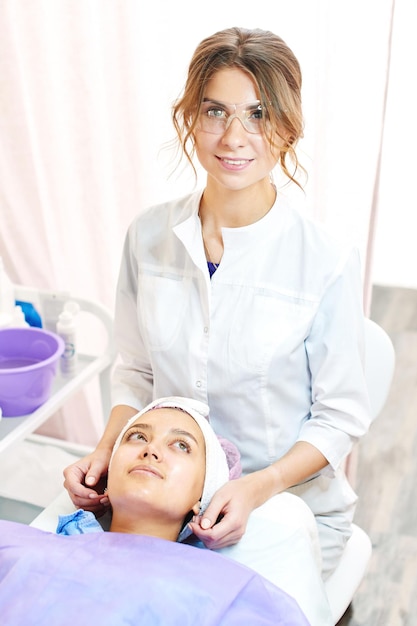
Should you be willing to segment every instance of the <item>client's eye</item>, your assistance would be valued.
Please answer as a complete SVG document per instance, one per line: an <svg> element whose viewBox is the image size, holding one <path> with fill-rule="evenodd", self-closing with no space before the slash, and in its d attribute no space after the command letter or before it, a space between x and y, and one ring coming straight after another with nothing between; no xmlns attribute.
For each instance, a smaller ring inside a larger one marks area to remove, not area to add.
<svg viewBox="0 0 417 626"><path fill-rule="evenodd" d="M147 437L146 436L142 431L138 430L129 430L126 434L124 440L125 441L138 441L142 440L143 441L147 441Z"/></svg>
<svg viewBox="0 0 417 626"><path fill-rule="evenodd" d="M174 445L180 449L182 451L189 453L191 452L191 448L190 444L186 441L182 440L176 440L173 442L173 446Z"/></svg>

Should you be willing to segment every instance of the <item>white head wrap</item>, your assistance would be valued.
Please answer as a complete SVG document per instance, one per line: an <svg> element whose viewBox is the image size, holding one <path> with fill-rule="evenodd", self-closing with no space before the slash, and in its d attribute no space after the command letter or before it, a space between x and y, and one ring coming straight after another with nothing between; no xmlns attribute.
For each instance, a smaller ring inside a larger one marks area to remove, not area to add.
<svg viewBox="0 0 417 626"><path fill-rule="evenodd" d="M204 512L209 504L215 492L229 480L229 467L227 462L226 455L220 442L209 423L209 409L206 404L193 399L176 396L171 396L158 399L152 402L128 420L118 437L113 448L112 457L119 446L124 435L129 427L143 414L153 409L160 408L175 408L183 410L191 416L196 421L200 428L204 437L206 453L206 463L205 480L201 499L200 514ZM178 540L183 540L191 533L186 526L181 532ZM109 469L111 464L111 458L110 460Z"/></svg>

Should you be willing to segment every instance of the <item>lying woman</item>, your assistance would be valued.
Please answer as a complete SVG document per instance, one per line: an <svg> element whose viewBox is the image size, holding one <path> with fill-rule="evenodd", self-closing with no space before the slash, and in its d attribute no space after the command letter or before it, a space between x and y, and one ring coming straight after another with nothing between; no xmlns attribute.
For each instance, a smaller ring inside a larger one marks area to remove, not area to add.
<svg viewBox="0 0 417 626"><path fill-rule="evenodd" d="M193 516L200 515L207 507L214 493L229 480L231 471L236 477L241 473L238 451L232 444L216 437L206 417L208 410L205 404L190 399L174 397L156 400L126 422L115 443L109 467L106 492L111 504L111 513L110 531L149 535L173 541L178 540L182 541L192 533L187 524ZM75 514L60 517L57 532L64 534L82 533L87 524L89 531L103 529L92 513L78 509ZM225 453L229 455L231 470Z"/></svg>
<svg viewBox="0 0 417 626"><path fill-rule="evenodd" d="M60 517L56 534L12 522L0 521L0 613L8 625L58 623L64 625L97 623L114 626L124 623L154 625L189 624L200 623L214 626L240 624L331 625L316 563L310 561L305 539L293 528L281 532L294 534L291 558L299 563L299 590L305 582L307 588L298 598L292 587L291 576L261 576L266 556L277 573L289 568L285 557L280 564L281 553L278 539L275 553L254 555L254 570L216 552L195 547L203 547L192 535L192 518L202 514L216 490L226 483L239 465L229 447L229 465L223 448L207 420L208 408L203 404L183 398L165 398L152 403L128 421L116 441L109 468L107 492L112 508L109 532L105 532L92 513L79 510ZM24 597L24 603L16 602L18 597ZM300 551L300 559L293 559Z"/></svg>

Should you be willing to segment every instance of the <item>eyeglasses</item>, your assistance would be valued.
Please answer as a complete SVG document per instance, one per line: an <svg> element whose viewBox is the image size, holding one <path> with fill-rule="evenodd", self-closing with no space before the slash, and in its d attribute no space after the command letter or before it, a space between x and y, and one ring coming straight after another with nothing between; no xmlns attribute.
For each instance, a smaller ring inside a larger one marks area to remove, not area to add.
<svg viewBox="0 0 417 626"><path fill-rule="evenodd" d="M260 100L248 103L232 104L208 100L204 100L201 106L199 117L199 128L201 131L213 134L223 134L229 127L234 118L238 118L247 132L254 134L259 134L263 132L264 126L264 113Z"/></svg>

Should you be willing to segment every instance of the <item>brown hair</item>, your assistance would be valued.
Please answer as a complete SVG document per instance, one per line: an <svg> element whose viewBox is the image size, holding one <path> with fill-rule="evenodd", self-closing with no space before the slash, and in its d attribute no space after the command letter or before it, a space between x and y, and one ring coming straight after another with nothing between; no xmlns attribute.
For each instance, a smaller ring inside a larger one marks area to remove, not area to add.
<svg viewBox="0 0 417 626"><path fill-rule="evenodd" d="M295 177L298 168L303 169L299 164L295 149L297 142L303 135L303 120L301 104L301 89L302 79L300 65L292 51L280 37L269 31L258 29L251 30L233 27L218 32L204 39L197 47L191 60L183 94L174 104L172 110L172 119L183 153L196 172L192 160L195 150L194 132L207 83L217 71L227 68L238 68L250 76L256 86L263 109L267 111L267 123L268 137L272 150L274 150L274 137L277 132L284 141L284 145L279 148L279 163L285 175L297 185L301 186ZM287 156L293 164L291 168Z"/></svg>

